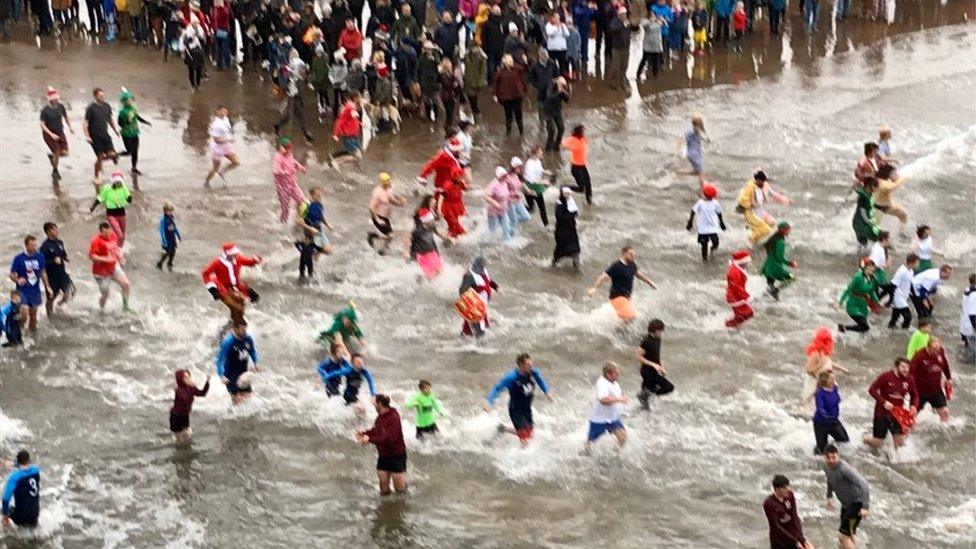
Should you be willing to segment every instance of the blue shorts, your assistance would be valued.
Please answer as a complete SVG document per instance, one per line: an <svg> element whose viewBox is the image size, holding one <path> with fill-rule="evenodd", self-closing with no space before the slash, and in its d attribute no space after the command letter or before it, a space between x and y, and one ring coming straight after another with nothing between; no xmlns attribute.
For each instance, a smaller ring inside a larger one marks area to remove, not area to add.
<svg viewBox="0 0 976 549"><path fill-rule="evenodd" d="M619 419L611 422L604 422L598 423L590 421L589 424L588 441L592 442L598 439L605 433L625 429L623 424Z"/></svg>
<svg viewBox="0 0 976 549"><path fill-rule="evenodd" d="M35 308L40 307L43 303L42 293L38 290L34 291L24 290L17 290L21 292L21 305L30 307L31 308Z"/></svg>
<svg viewBox="0 0 976 549"><path fill-rule="evenodd" d="M359 138L351 137L341 137L341 142L346 152L351 153L355 153L358 151L362 150L362 144Z"/></svg>

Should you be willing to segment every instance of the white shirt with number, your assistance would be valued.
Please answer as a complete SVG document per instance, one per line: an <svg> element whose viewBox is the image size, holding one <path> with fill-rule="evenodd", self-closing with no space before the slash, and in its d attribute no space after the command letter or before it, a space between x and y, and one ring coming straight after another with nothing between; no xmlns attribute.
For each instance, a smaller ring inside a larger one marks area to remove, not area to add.
<svg viewBox="0 0 976 549"><path fill-rule="evenodd" d="M621 388L618 382L612 382L601 375L595 386L595 398L596 402L590 417L590 421L596 423L608 423L619 420L622 403L617 403L606 405L599 402L603 399L609 397L620 398L622 394Z"/></svg>

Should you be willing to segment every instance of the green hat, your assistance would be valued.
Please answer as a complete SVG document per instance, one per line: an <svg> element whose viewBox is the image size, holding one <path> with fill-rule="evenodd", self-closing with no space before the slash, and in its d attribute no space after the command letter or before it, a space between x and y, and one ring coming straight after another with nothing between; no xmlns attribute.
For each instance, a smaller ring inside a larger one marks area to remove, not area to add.
<svg viewBox="0 0 976 549"><path fill-rule="evenodd" d="M128 90L124 88L120 96L120 102L122 102L131 101L135 99L135 97L133 93L132 93Z"/></svg>
<svg viewBox="0 0 976 549"><path fill-rule="evenodd" d="M791 227L791 224L787 221L783 220L778 223L778 228L783 229L781 228L786 228Z"/></svg>
<svg viewBox="0 0 976 549"><path fill-rule="evenodd" d="M277 142L278 146L287 146L291 144L291 139L288 137L283 136L278 138Z"/></svg>

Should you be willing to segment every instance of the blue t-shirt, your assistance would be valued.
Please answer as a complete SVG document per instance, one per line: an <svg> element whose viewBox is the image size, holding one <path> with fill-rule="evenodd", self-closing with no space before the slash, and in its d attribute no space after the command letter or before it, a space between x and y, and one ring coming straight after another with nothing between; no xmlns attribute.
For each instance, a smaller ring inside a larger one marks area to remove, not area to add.
<svg viewBox="0 0 976 549"><path fill-rule="evenodd" d="M629 298L633 290L634 279L638 271L638 266L634 263L625 263L620 260L618 260L606 269L605 273L609 276L611 281L609 297L611 299L622 296Z"/></svg>
<svg viewBox="0 0 976 549"><path fill-rule="evenodd" d="M685 134L686 152L689 158L694 157L701 158L702 154L701 144L702 146L701 135L693 129L691 129Z"/></svg>
<svg viewBox="0 0 976 549"><path fill-rule="evenodd" d="M44 256L39 252L29 255L24 251L15 257L11 266L11 273L15 273L17 277L26 279L26 284L17 283L17 290L25 297L31 299L39 299L41 295L41 276L45 268L45 263Z"/></svg>
<svg viewBox="0 0 976 549"><path fill-rule="evenodd" d="M324 206L319 202L312 201L309 205L306 211L305 218L305 223L317 229L324 221Z"/></svg>

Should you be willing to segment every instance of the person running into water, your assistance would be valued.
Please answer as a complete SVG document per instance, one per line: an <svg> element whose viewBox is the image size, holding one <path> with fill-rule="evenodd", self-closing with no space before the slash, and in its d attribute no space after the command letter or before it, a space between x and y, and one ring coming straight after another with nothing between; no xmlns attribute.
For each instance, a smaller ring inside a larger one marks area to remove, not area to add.
<svg viewBox="0 0 976 549"><path fill-rule="evenodd" d="M822 370L818 376L817 383L817 388L814 394L815 410L812 417L813 426L816 444L814 454L818 455L824 452L828 441L828 437L833 438L835 443L846 443L850 441L849 436L839 417L841 397L834 373L830 370Z"/></svg>
<svg viewBox="0 0 976 549"><path fill-rule="evenodd" d="M865 437L864 442L873 449L881 448L888 433L892 433L894 445L896 449L904 445L908 433L904 431L900 423L891 412L895 408L902 408L908 399L910 414L914 416L918 410L919 398L914 379L911 374L911 365L908 359L900 357L894 361L894 368L881 374L872 382L867 393L875 400L872 433L870 437Z"/></svg>
<svg viewBox="0 0 976 549"><path fill-rule="evenodd" d="M274 182L280 208L279 220L281 224L287 224L291 210L290 201L298 205L307 201L305 194L298 182L297 176L299 172L306 173L307 169L293 155L293 146L289 137L280 137L277 142L278 148L273 160L273 170Z"/></svg>
<svg viewBox="0 0 976 549"><path fill-rule="evenodd" d="M362 129L360 105L361 99L358 91L350 91L348 96L336 118L333 129L333 139L342 145L342 150L333 153L329 158L328 164L333 169L339 172L339 164L345 162L352 162L360 166L362 158L362 140L361 135Z"/></svg>
<svg viewBox="0 0 976 549"><path fill-rule="evenodd" d="M69 152L69 147L64 130L65 123L71 133L75 133L64 105L59 102L59 93L54 87L47 87L47 94L48 104L43 107L40 114L40 124L43 139L50 151L48 155L52 168L52 178L58 181L61 177L58 169L60 158L67 157Z"/></svg>
<svg viewBox="0 0 976 549"><path fill-rule="evenodd" d="M917 273L933 268L933 257L936 253L934 248L931 228L927 225L921 225L917 227L916 234L912 244L912 252L919 257L919 264L915 271Z"/></svg>
<svg viewBox="0 0 976 549"><path fill-rule="evenodd" d="M854 171L855 189L863 185L865 180L870 177L874 177L882 163L878 157L878 144L871 142L863 144L863 155L856 164Z"/></svg>
<svg viewBox="0 0 976 549"><path fill-rule="evenodd" d="M182 236L176 224L174 207L167 202L163 207L163 212L158 225L161 246L163 252L156 264L156 269L161 270L165 261L169 272L172 272L174 259L178 243L182 240Z"/></svg>
<svg viewBox="0 0 976 549"><path fill-rule="evenodd" d="M191 374L187 369L180 369L175 372L176 385L174 391L174 401L170 411L170 430L173 434L174 443L178 445L185 445L189 443L192 433L190 427L190 415L195 396L206 396L210 387L210 376L208 375L203 388L197 388L193 382Z"/></svg>
<svg viewBox="0 0 976 549"><path fill-rule="evenodd" d="M260 256L247 256L241 253L240 249L232 242L227 242L222 245L222 254L213 260L204 268L201 274L203 282L214 300L223 302L229 308L231 324L244 324L244 312L247 299L256 304L260 299L259 294L247 285L240 275L242 266L259 266L263 261ZM226 326L221 332L226 332Z"/></svg>
<svg viewBox="0 0 976 549"><path fill-rule="evenodd" d="M345 346L340 342L333 342L330 346L330 350L329 355L318 364L316 368L319 376L323 383L327 395L330 397L339 395L340 379L336 378L328 378L328 375L345 367L351 368L349 361L349 353Z"/></svg>
<svg viewBox="0 0 976 549"><path fill-rule="evenodd" d="M59 238L59 227L54 222L47 222L42 226L47 237L40 247L40 252L44 256L45 272L47 276L47 286L49 295L45 302L48 316L50 317L54 310L56 298L60 295L61 299L59 305L63 305L75 296L75 288L65 265L71 262L63 243Z"/></svg>
<svg viewBox="0 0 976 549"><path fill-rule="evenodd" d="M718 247L719 243L718 230L726 231L726 227L724 223L722 208L720 204L716 199L718 192L717 188L712 185L703 183L701 190L703 197L694 204L686 225L686 230L691 231L697 213L698 218L697 225L698 242L701 248L702 261L706 263ZM711 249L709 252L709 244L711 244Z"/></svg>
<svg viewBox="0 0 976 549"><path fill-rule="evenodd" d="M118 244L120 248L124 246L127 225L126 206L133 201L133 196L124 181L122 172L117 170L111 175L111 185L105 185L101 187L95 200L89 208L92 213L100 204L104 204L106 211L106 220L112 227L118 238Z"/></svg>
<svg viewBox="0 0 976 549"><path fill-rule="evenodd" d="M795 279L789 268L797 268L797 263L786 257L786 239L790 235L792 228L789 222L781 221L778 225L777 231L763 244L767 254L761 271L767 280L767 292L778 302L780 291L792 284ZM781 283L777 288L777 281Z"/></svg>
<svg viewBox="0 0 976 549"><path fill-rule="evenodd" d="M816 330L810 343L805 350L806 359L804 369L805 374L801 398L801 404L805 417L810 417L814 411L814 398L820 379L820 375L825 372L832 372L835 368L845 373L850 373L848 369L833 360L835 344L834 336L829 329L822 327Z"/></svg>
<svg viewBox="0 0 976 549"><path fill-rule="evenodd" d="M220 105L217 109L208 130L211 141L210 148L212 167L205 178L204 187L210 188L210 183L215 174L225 181L225 174L239 166L240 162L234 148L234 139L233 126L228 117L229 111L226 106ZM225 165L221 166L224 159L229 162Z"/></svg>
<svg viewBox="0 0 976 549"><path fill-rule="evenodd" d="M960 315L959 326L959 331L963 344L963 349L961 359L966 364L976 364L976 272L969 275L969 284L967 289L963 293Z"/></svg>
<svg viewBox="0 0 976 549"><path fill-rule="evenodd" d="M392 494L390 487L392 481L393 488L398 494L407 493L407 480L406 476L407 456L403 435L401 419L396 409L392 407L388 395L376 395L374 405L377 415L372 428L364 431L357 431L356 440L361 444L372 444L376 446L378 456L376 466L380 495L385 496Z"/></svg>
<svg viewBox="0 0 976 549"><path fill-rule="evenodd" d="M30 453L24 449L16 454L16 466L5 480L2 498L2 524L6 527L27 528L32 529L37 527L40 509L40 502L41 480L39 467L32 463Z"/></svg>
<svg viewBox="0 0 976 549"><path fill-rule="evenodd" d="M891 266L891 260L889 252L890 242L890 233L882 230L878 234L878 240L871 245L868 260L874 263L875 267L874 278L877 289L877 297L879 301L887 297L889 301L883 306L890 307L894 296L894 286L891 282L888 273Z"/></svg>
<svg viewBox="0 0 976 549"><path fill-rule="evenodd" d="M618 381L620 376L619 368L612 360L603 367L602 374L595 384L595 403L590 415L587 439L584 449L584 453L588 454L593 443L605 433L609 432L616 437L619 449L623 447L627 439L627 431L621 420L621 410L623 406L629 403L629 398L623 393Z"/></svg>
<svg viewBox="0 0 976 549"><path fill-rule="evenodd" d="M360 318L357 307L353 301L349 301L347 305L333 316L332 322L328 329L320 331L318 335L318 340L330 343L338 343L356 350L366 349L367 343L361 329Z"/></svg>
<svg viewBox="0 0 976 549"><path fill-rule="evenodd" d="M370 231L367 236L367 243L381 255L384 255L393 239L393 230L391 220L391 211L393 207L403 207L407 201L393 192L393 180L389 173L383 172L379 174L379 183L373 190L368 206L372 223L378 232ZM381 245L377 248L376 240L381 241Z"/></svg>
<svg viewBox="0 0 976 549"><path fill-rule="evenodd" d="M90 242L89 251L89 257L92 262L92 272L100 292L99 307L103 313L109 295L110 285L113 281L120 287L122 294L123 311L128 312L132 311L129 304L130 290L130 284L122 268L122 255L118 242L118 237L108 222L101 222L98 227L98 232Z"/></svg>
<svg viewBox="0 0 976 549"><path fill-rule="evenodd" d="M579 270L580 266L580 255L581 251L577 226L577 221L579 210L574 198L572 189L567 186L561 186L559 198L554 208L555 220L555 227L554 234L555 244L551 266L555 267L562 259L567 258L571 260L574 269Z"/></svg>
<svg viewBox="0 0 976 549"><path fill-rule="evenodd" d="M563 140L561 147L568 150L570 154L571 173L576 184L571 190L584 193L587 205L592 205L592 184L588 170L587 163L587 152L588 144L585 135L585 129L583 125L577 125L572 130L570 137Z"/></svg>
<svg viewBox="0 0 976 549"><path fill-rule="evenodd" d="M118 155L123 156L129 156L131 161L131 172L132 176L145 175L138 168L140 137L139 123L151 126L150 122L138 115L135 105L135 95L123 87L120 99L121 107L118 114L118 125L125 150Z"/></svg>
<svg viewBox="0 0 976 549"><path fill-rule="evenodd" d="M621 257L608 267L595 281L593 285L588 291L588 295L593 296L600 286L609 281L610 285L609 299L619 318L626 323L633 321L638 316L631 301L634 279L636 278L644 282L653 289L658 289L653 281L641 271L635 263L636 255L633 246L626 246L621 249Z"/></svg>
<svg viewBox="0 0 976 549"><path fill-rule="evenodd" d="M849 465L840 459L837 447L832 444L828 444L824 451L826 483L826 507L831 510L836 509L833 500L834 493L841 504L840 514L839 543L840 549L852 549L856 546L855 541L856 534L862 520L868 517L870 505L870 491L868 483Z"/></svg>
<svg viewBox="0 0 976 549"><path fill-rule="evenodd" d="M911 286L911 292L910 296L919 319L928 318L932 316L934 309L934 304L931 299L940 285L951 277L953 269L950 265L944 265L939 268L932 268L918 272L913 278Z"/></svg>
<svg viewBox="0 0 976 549"><path fill-rule="evenodd" d="M419 391L412 396L405 404L405 408L416 410L416 438L419 440L438 434L439 430L436 421L437 418L446 415L440 402L433 393L431 383L426 380L420 380L418 386Z"/></svg>
<svg viewBox="0 0 976 549"><path fill-rule="evenodd" d="M365 367L363 357L357 353L351 353L348 363L342 365L339 369L331 371L320 377L327 388L327 393L330 397L334 395L328 393L329 383L345 377L345 388L342 395L346 405L357 403L359 400L359 392L364 379L366 382L370 395L374 397L377 395L373 376Z"/></svg>
<svg viewBox="0 0 976 549"><path fill-rule="evenodd" d="M325 229L335 234L334 228L324 216L324 206L322 202L324 191L320 186L310 187L310 202L296 204L297 214L296 224L303 230L303 240L295 243L300 252L300 282L312 277L314 270L313 262L317 260L322 254L329 255L333 252L333 247ZM303 271L306 275L303 279Z"/></svg>
<svg viewBox="0 0 976 549"><path fill-rule="evenodd" d="M533 434L534 425L532 410L532 406L536 385L541 389L549 401L553 400L548 383L543 378L540 371L534 367L534 361L528 353L521 353L516 358L516 367L499 380L487 397L484 408L489 414L493 409L494 403L501 392L507 390L509 394L508 414L512 422L512 428L499 423L498 432L513 434L517 436L523 448L527 447Z"/></svg>
<svg viewBox="0 0 976 549"><path fill-rule="evenodd" d="M776 222L772 215L767 212L766 208L769 202L788 205L792 202L788 197L772 189L771 183L764 171L759 170L754 173L753 177L741 190L738 196L736 211L742 214L749 229L749 241L752 247L763 242L772 231L772 225Z"/></svg>
<svg viewBox="0 0 976 549"><path fill-rule="evenodd" d="M892 287L891 316L888 326L889 329L894 329L900 317L902 319L901 328L906 330L911 325L912 317L909 301L911 294L911 286L915 271L919 263L918 255L911 253L906 256L905 263L899 267L891 278L890 282Z"/></svg>
<svg viewBox="0 0 976 549"><path fill-rule="evenodd" d="M545 191L551 183L552 174L545 169L542 163L542 159L544 155L543 148L536 144L531 149L522 171L522 177L525 183L524 195L527 202L527 209L530 214L535 211L537 207L543 226L548 228L549 222L547 208L544 197Z"/></svg>
<svg viewBox="0 0 976 549"><path fill-rule="evenodd" d="M770 549L813 549L813 545L804 537L801 520L798 515L795 496L789 488L790 482L786 476L778 474L772 478L772 493L763 501L763 508L769 527Z"/></svg>
<svg viewBox="0 0 976 549"><path fill-rule="evenodd" d="M952 376L944 348L940 339L931 336L926 347L917 352L911 360L911 374L914 379L919 396L919 412L929 403L942 422L947 422L949 418L948 400L952 399L953 391Z"/></svg>
<svg viewBox="0 0 976 549"><path fill-rule="evenodd" d="M661 336L665 328L664 322L659 319L654 319L649 322L646 335L636 350L636 356L640 365L640 373L642 380L641 390L638 395L638 400L643 410L649 410L649 401L652 394L662 396L670 393L674 390L674 386L665 376L667 372L660 359Z"/></svg>
<svg viewBox="0 0 976 549"><path fill-rule="evenodd" d="M677 173L681 175L692 175L697 176L701 190L705 188L703 151L702 149L703 141L708 141L704 126L703 117L697 113L692 115L691 120L691 127L685 134L682 142L680 142L685 151L684 155L692 168L689 170L678 170Z"/></svg>
<svg viewBox="0 0 976 549"><path fill-rule="evenodd" d="M10 301L0 309L0 329L6 340L1 347L11 347L23 344L22 331L22 319L26 317L22 312L21 304L22 300L20 293L16 290L10 290Z"/></svg>
<svg viewBox="0 0 976 549"><path fill-rule="evenodd" d="M9 279L13 281L21 298L20 307L21 328L30 330L33 335L37 329L37 313L44 300L45 294L49 301L53 299L53 295L47 273L44 255L38 251L37 239L32 235L27 235L24 240L24 251L16 255L11 264Z"/></svg>
<svg viewBox="0 0 976 549"><path fill-rule="evenodd" d="M231 332L222 340L215 362L217 376L221 379L231 397L234 407L248 401L252 393L252 387L250 381L251 372L258 372L258 355L254 341L251 335L247 333L247 321L234 322Z"/></svg>
<svg viewBox="0 0 976 549"><path fill-rule="evenodd" d="M928 318L919 320L917 328L912 334L909 341L905 355L908 360L912 360L917 352L927 347L930 338L934 328L932 320Z"/></svg>
<svg viewBox="0 0 976 549"><path fill-rule="evenodd" d="M725 320L726 328L735 328L753 317L754 312L750 305L752 298L747 289L748 275L746 269L751 260L748 249L740 249L732 254L727 273L726 301L732 309L733 316Z"/></svg>
<svg viewBox="0 0 976 549"><path fill-rule="evenodd" d="M903 186L907 181L907 177L898 177L893 166L889 164L885 164L878 170L876 177L878 184L877 189L873 192L873 196L875 207L880 212L897 218L900 222L899 231L899 235L906 236L906 230L908 219L908 215L904 208L892 198L892 194Z"/></svg>
<svg viewBox="0 0 976 549"><path fill-rule="evenodd" d="M867 332L870 328L868 321L869 313L880 311L881 306L877 299L877 287L874 275L876 269L874 263L870 260L865 260L862 267L852 278L837 302L836 308L845 307L846 312L855 323L851 325L838 324L838 330L842 333L847 331L858 332Z"/></svg>
<svg viewBox="0 0 976 549"><path fill-rule="evenodd" d="M503 241L509 241L515 233L508 214L508 209L510 193L508 188L507 179L508 173L505 168L498 165L495 169L495 176L484 190L483 197L486 203L486 211L489 233L494 236L495 231L500 228Z"/></svg>
<svg viewBox="0 0 976 549"><path fill-rule="evenodd" d="M878 180L872 176L864 179L862 186L855 189L857 196L857 204L852 224L856 239L860 247L859 252L863 253L871 242L877 241L879 237L879 229L874 210L874 202L873 193L879 188Z"/></svg>
<svg viewBox="0 0 976 549"><path fill-rule="evenodd" d="M514 234L518 226L528 221L531 217L524 201L524 191L528 189L522 181L522 175L524 166L524 162L518 157L512 157L507 175L503 179L507 185L509 190L508 214L511 231Z"/></svg>
<svg viewBox="0 0 976 549"><path fill-rule="evenodd" d="M404 259L416 261L426 279L430 280L437 276L443 270L443 264L436 243L435 236L439 236L444 241L451 242L450 237L441 233L436 227L436 217L432 211L422 207L415 219L415 226L412 232L406 236L403 255Z"/></svg>
<svg viewBox="0 0 976 549"><path fill-rule="evenodd" d="M488 308L493 292L498 291L498 285L489 275L486 270L484 256L477 256L471 263L469 270L463 275L458 295L462 295L470 289L474 290L485 307L485 315L481 320L476 322L464 320L462 327L462 334L466 336L483 337L490 326L490 320Z"/></svg>
<svg viewBox="0 0 976 549"><path fill-rule="evenodd" d="M111 137L108 132L109 126L117 136L120 134L113 118L111 106L105 100L104 90L97 87L93 91L94 101L86 108L83 126L83 132L95 155L93 182L97 195L101 181L102 163L106 160L112 160L117 166L118 157Z"/></svg>

